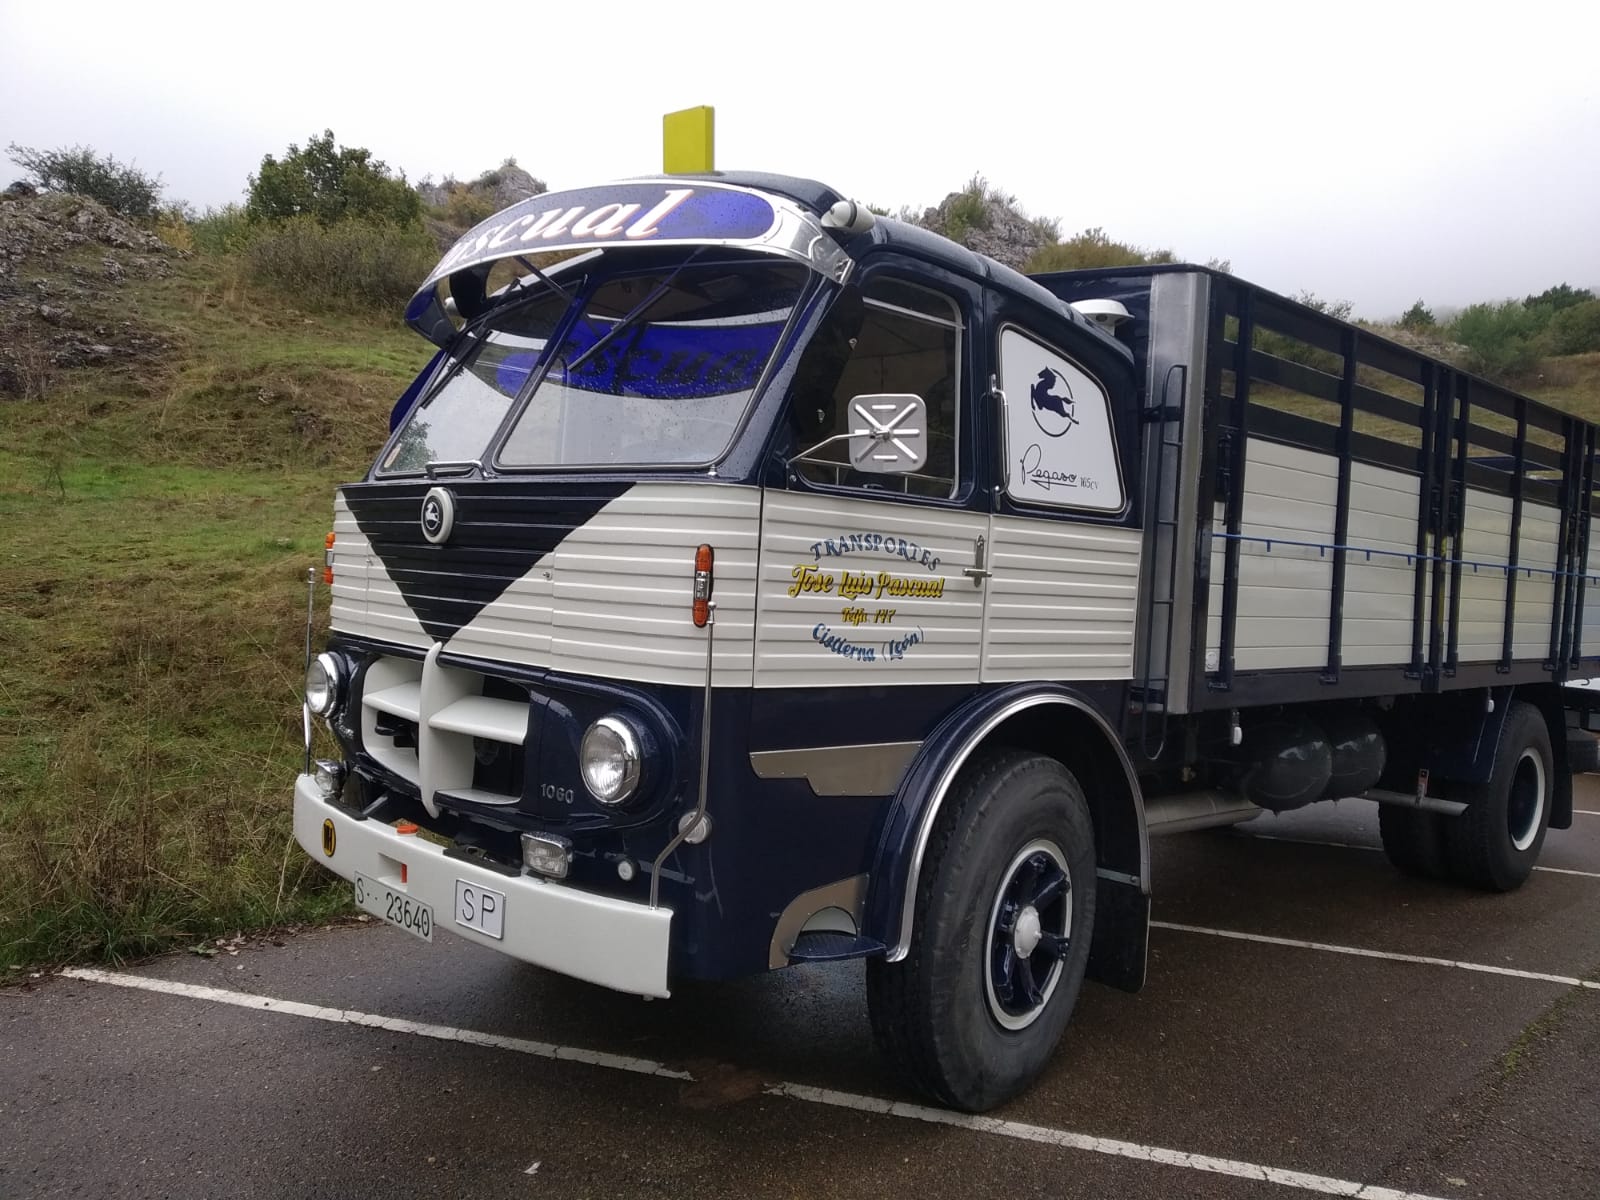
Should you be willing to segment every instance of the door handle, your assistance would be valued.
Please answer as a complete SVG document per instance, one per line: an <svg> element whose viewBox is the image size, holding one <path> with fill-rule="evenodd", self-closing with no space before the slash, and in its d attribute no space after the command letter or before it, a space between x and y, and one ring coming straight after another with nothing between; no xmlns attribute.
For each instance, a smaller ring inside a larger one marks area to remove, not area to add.
<svg viewBox="0 0 1600 1200"><path fill-rule="evenodd" d="M992 578L993 571L986 568L987 546L985 537L981 535L976 538L975 551L975 561L973 566L962 568L962 573L973 580L975 587L981 587L984 580Z"/></svg>

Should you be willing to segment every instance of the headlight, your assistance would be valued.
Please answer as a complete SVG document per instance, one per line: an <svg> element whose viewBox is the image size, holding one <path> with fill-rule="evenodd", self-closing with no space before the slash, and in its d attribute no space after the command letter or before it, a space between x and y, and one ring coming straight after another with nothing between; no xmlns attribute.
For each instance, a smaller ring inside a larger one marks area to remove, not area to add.
<svg viewBox="0 0 1600 1200"><path fill-rule="evenodd" d="M313 660L307 670L305 681L305 702L310 711L319 716L327 716L337 707L341 697L342 676L338 660L329 654L323 653Z"/></svg>
<svg viewBox="0 0 1600 1200"><path fill-rule="evenodd" d="M607 805L620 804L631 796L637 788L641 772L640 739L629 723L619 716L609 715L594 722L585 733L580 746L580 768L587 787L596 800Z"/></svg>

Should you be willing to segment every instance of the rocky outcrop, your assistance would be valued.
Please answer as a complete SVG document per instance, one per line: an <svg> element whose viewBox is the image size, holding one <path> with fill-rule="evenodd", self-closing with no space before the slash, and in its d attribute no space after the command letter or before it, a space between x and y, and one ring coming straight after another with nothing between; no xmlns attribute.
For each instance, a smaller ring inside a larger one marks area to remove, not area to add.
<svg viewBox="0 0 1600 1200"><path fill-rule="evenodd" d="M0 198L0 324L7 332L0 340L0 397L35 399L44 395L56 370L85 365L129 362L161 351L164 343L115 310L106 300L127 280L169 275L176 252L154 234L127 221L89 198L64 193L27 194L9 191Z"/></svg>
<svg viewBox="0 0 1600 1200"><path fill-rule="evenodd" d="M1040 249L1059 240L1059 227L1055 221L1030 217L1017 205L1015 198L990 186L982 178L974 178L963 190L950 193L939 205L927 208L920 213L902 212L902 218L1018 270Z"/></svg>
<svg viewBox="0 0 1600 1200"><path fill-rule="evenodd" d="M459 202L459 197L470 197L478 205L493 213L534 195L541 195L549 189L542 180L534 178L519 166L514 158L507 158L506 162L470 181L462 181L447 175L437 184L431 179L423 179L415 189L424 204L430 208L450 208L452 202Z"/></svg>

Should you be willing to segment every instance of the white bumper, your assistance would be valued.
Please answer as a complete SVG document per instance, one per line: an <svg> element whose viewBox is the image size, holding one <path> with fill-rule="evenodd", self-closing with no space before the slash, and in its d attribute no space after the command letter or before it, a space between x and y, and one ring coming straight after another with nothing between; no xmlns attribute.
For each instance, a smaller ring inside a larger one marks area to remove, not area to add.
<svg viewBox="0 0 1600 1200"><path fill-rule="evenodd" d="M359 821L323 801L311 776L299 775L295 786L294 833L305 853L348 880L357 872L396 888L432 907L439 926L466 940L564 974L629 993L663 997L669 995L667 977L672 911L586 893L565 885L531 876L512 877L445 856L441 847L376 820ZM457 879L505 894L504 938L496 939L452 921ZM334 854L324 851L324 822L333 822ZM406 883L400 884L400 864L406 864Z"/></svg>

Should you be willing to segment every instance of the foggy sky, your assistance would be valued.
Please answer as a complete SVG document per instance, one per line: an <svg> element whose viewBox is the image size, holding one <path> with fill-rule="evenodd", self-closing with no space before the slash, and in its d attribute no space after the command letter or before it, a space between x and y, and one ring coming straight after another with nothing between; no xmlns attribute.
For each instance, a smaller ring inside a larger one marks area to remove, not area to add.
<svg viewBox="0 0 1600 1200"><path fill-rule="evenodd" d="M875 205L933 204L978 172L1069 233L1097 224L1118 240L1173 249L1187 259L1229 258L1237 274L1278 290L1354 301L1358 316L1391 317L1420 296L1436 308L1533 292L1562 281L1600 287L1600 6L1588 3L1183 4L820 5L567 3L455 5L231 4L42 4L0 0L0 142L47 148L82 142L164 176L167 195L202 207L237 201L261 157L328 128L409 175L472 177L509 155L556 188L660 170L660 115L696 103L717 107L717 165L809 175ZM0 160L0 185L22 173Z"/></svg>

